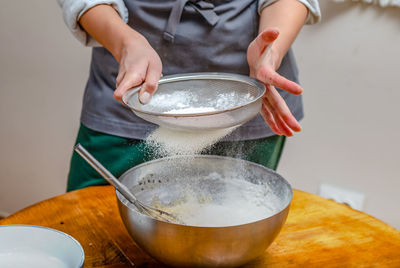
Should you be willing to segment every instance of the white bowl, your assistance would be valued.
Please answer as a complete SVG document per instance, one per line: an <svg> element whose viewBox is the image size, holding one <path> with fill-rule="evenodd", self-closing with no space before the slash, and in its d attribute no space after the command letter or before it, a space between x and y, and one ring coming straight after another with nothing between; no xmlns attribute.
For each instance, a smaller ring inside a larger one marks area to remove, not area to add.
<svg viewBox="0 0 400 268"><path fill-rule="evenodd" d="M44 227L27 225L5 225L0 227L0 267L5 268L20 268L18 267L43 268L47 267L56 268L74 268L83 267L84 257L84 252L82 247L79 242L69 235L57 230Z"/></svg>

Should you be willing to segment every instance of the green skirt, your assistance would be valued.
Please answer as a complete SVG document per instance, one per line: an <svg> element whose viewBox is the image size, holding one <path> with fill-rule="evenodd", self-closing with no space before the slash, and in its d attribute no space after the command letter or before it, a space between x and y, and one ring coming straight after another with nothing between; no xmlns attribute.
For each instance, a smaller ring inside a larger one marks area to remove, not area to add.
<svg viewBox="0 0 400 268"><path fill-rule="evenodd" d="M130 139L110 135L90 129L81 124L76 141L81 144L101 163L115 176L119 177L126 171L132 167L147 161L155 159L142 140ZM223 141L216 144L210 149L205 151L204 154L228 156L245 159L265 166L272 169L276 170L285 142L285 137L276 135L262 139L232 142ZM68 176L67 191L70 191L94 185L104 185L108 183L74 151L71 159L70 170Z"/></svg>

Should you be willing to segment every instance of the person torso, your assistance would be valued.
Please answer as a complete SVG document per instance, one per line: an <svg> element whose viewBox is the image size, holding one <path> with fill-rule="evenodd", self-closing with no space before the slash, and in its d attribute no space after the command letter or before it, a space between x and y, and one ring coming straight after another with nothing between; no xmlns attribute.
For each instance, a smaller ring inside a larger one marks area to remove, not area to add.
<svg viewBox="0 0 400 268"><path fill-rule="evenodd" d="M246 58L247 47L257 35L259 17L257 11L257 1L251 0L197 1L179 0L175 1L169 0L164 1L148 0L123 0L129 12L128 25L143 35L161 58L163 65L163 75L197 72L224 72L248 75L249 69ZM110 53L103 47L93 48L90 75L85 92L81 120L89 128L106 133L129 138L144 139L156 126L137 117L128 109L112 98L115 87L115 80L118 73L118 64ZM261 117L257 117L237 129L228 139L237 140L262 138L273 134ZM279 72L289 79L298 82L297 70L292 52L290 50L282 62ZM289 107L298 120L303 116L301 101L301 97L287 94L281 91ZM178 4L183 8L180 15Z"/></svg>

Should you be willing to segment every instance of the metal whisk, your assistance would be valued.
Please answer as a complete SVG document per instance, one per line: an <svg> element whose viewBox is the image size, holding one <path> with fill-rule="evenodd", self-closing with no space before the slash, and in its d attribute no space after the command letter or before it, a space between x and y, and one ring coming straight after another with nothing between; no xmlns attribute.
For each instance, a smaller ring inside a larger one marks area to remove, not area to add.
<svg viewBox="0 0 400 268"><path fill-rule="evenodd" d="M113 186L131 203L138 209L138 211L151 217L161 220L173 223L179 223L179 220L174 216L166 212L159 209L148 206L139 201L125 185L124 185L116 178L99 162L80 144L76 144L74 148L75 151L85 160L106 180Z"/></svg>

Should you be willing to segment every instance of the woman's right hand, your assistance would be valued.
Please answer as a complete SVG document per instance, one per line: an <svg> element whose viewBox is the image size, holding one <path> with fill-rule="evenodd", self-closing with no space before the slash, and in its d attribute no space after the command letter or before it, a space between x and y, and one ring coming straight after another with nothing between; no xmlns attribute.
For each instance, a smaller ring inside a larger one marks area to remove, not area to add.
<svg viewBox="0 0 400 268"><path fill-rule="evenodd" d="M119 67L118 75L116 79L116 89L114 93L114 98L121 101L122 95L127 91L132 88L142 85L139 95L139 101L144 104L149 102L151 97L157 89L159 80L162 72L162 65L160 57L158 55L143 36L138 36L124 45L120 54Z"/></svg>
<svg viewBox="0 0 400 268"><path fill-rule="evenodd" d="M90 9L81 16L79 23L86 31L91 36L101 44L109 51L110 51L119 64L118 75L116 79L116 89L114 93L114 98L121 101L122 95L127 91L132 88L142 85L139 95L139 101L146 104L157 89L159 80L162 72L162 64L160 58L144 37L126 24L114 9L111 5L101 4Z"/></svg>

